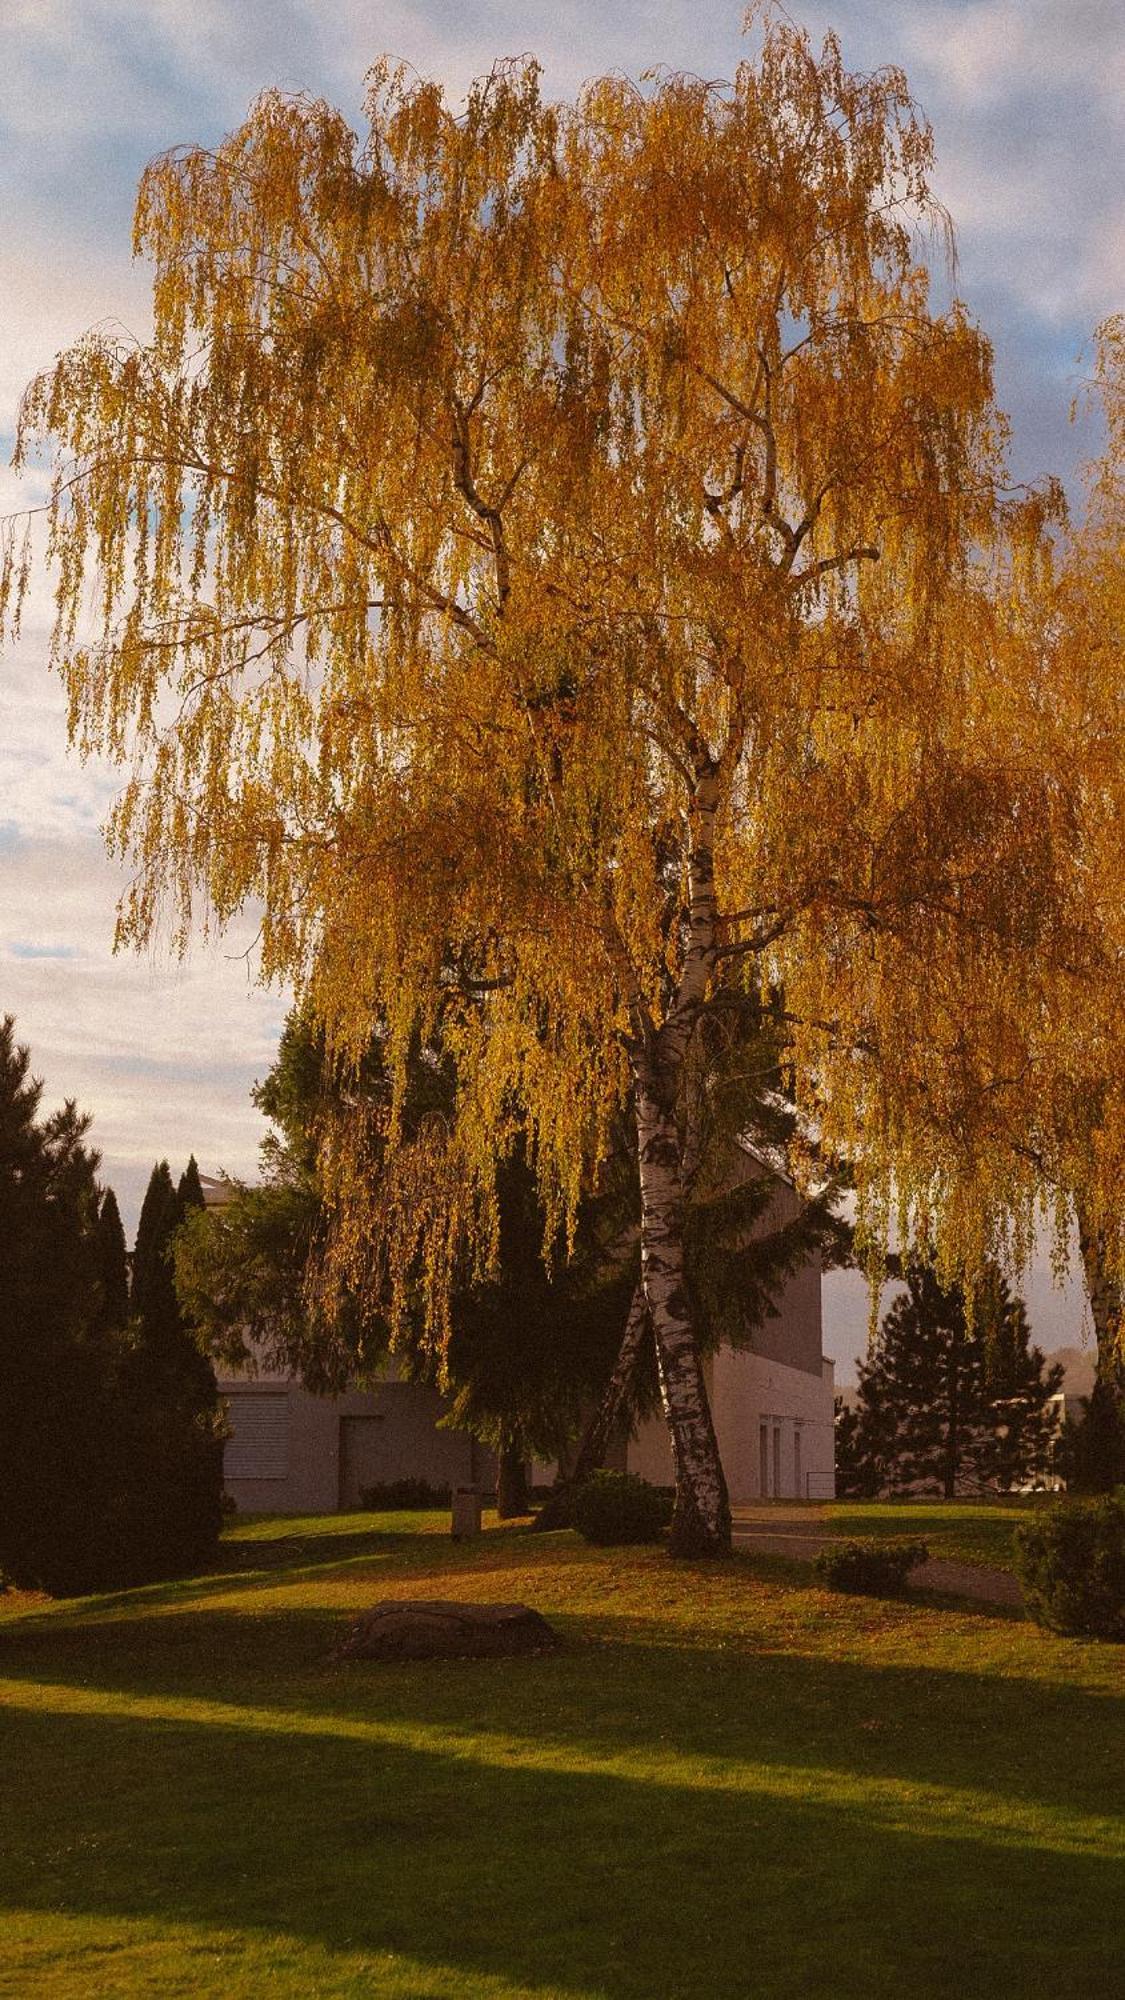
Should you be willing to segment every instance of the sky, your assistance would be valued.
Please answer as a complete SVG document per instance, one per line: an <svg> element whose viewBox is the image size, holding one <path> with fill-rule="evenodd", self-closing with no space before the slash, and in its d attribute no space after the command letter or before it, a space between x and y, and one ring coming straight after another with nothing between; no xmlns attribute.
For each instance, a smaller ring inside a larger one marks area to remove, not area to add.
<svg viewBox="0 0 1125 2000"><path fill-rule="evenodd" d="M3 0L0 119L0 512L32 504L45 489L41 471L16 479L7 467L19 395L27 380L88 327L112 319L143 338L148 322L148 272L130 258L131 211L139 172L153 155L179 143L215 143L266 86L327 97L359 125L364 69L384 52L441 81L454 99L498 57L532 51L543 63L547 93L563 96L607 69L638 73L658 63L717 79L729 76L746 50L735 0L252 0ZM193 1149L203 1171L253 1177L263 1127L249 1090L271 1065L286 997L255 984L251 919L177 963L163 947L143 957L113 953L114 913L124 876L105 856L99 830L115 793L114 773L68 751L63 692L45 668L50 579L40 577L19 644L0 657L0 1010L13 1012L50 1105L69 1095L95 1114L92 1135L131 1232L152 1161L166 1154L177 1172ZM1125 302L1125 9L1119 0L836 0L790 10L816 35L834 27L852 69L900 64L936 132L936 191L951 211L959 242L958 290L995 344L998 398L1013 420L1013 473L1023 481L1056 472L1079 501L1081 461L1098 446L1091 416L1069 414L1082 393L1094 325ZM826 1281L826 1343L845 1379L865 1334L860 1281L847 1275ZM1074 1284L1060 1294L1037 1268L1027 1291L1036 1336L1049 1347L1081 1338L1081 1299Z"/></svg>

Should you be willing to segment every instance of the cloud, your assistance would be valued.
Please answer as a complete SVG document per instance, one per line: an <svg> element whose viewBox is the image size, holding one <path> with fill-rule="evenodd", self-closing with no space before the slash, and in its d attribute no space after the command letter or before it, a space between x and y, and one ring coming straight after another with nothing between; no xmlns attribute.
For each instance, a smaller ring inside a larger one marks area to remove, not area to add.
<svg viewBox="0 0 1125 2000"><path fill-rule="evenodd" d="M13 434L21 395L33 377L51 365L55 357L96 326L114 323L140 342L149 338L151 330L151 288L147 271L129 259L127 229L123 241L111 249L102 249L53 221L39 225L33 235L0 244L0 296L3 300L3 336L0 342L0 436Z"/></svg>
<svg viewBox="0 0 1125 2000"><path fill-rule="evenodd" d="M20 940L10 941L7 947L9 954L18 960L35 960L40 959L63 960L76 959L79 955L77 947L61 944L32 943Z"/></svg>
<svg viewBox="0 0 1125 2000"><path fill-rule="evenodd" d="M183 964L156 953L144 958L112 952L114 917L121 880L96 839L18 841L0 852L0 956L4 969L3 1009L15 1014L18 1037L30 1046L34 1071L44 1077L46 1105L71 1096L94 1115L92 1140L103 1152L103 1177L115 1187L132 1219L153 1161L166 1154L182 1166L193 1149L204 1169L253 1177L264 1123L248 1099L250 1088L272 1063L284 1014L284 996L255 984L251 921L242 922L220 945L195 947Z"/></svg>

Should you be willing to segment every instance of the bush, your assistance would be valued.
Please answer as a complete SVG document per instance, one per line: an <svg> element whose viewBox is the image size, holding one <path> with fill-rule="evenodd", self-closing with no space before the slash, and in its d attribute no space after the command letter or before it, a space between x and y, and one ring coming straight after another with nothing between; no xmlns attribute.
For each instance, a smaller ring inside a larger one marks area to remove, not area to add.
<svg viewBox="0 0 1125 2000"><path fill-rule="evenodd" d="M897 1596L904 1591L909 1571L928 1559L928 1546L920 1541L861 1542L853 1540L821 1552L816 1558L814 1567L818 1576L832 1588L853 1593Z"/></svg>
<svg viewBox="0 0 1125 2000"><path fill-rule="evenodd" d="M379 1483L360 1489L360 1504L365 1509L373 1511L423 1510L450 1506L452 1496L450 1486L434 1485L422 1478L405 1477L394 1481Z"/></svg>
<svg viewBox="0 0 1125 2000"><path fill-rule="evenodd" d="M1047 1507L1016 1529L1016 1566L1029 1614L1036 1622L1057 1632L1125 1640L1125 1488L1112 1496L1088 1500L1069 1499Z"/></svg>
<svg viewBox="0 0 1125 2000"><path fill-rule="evenodd" d="M587 1542L604 1546L652 1542L658 1540L670 1517L670 1502L666 1496L638 1476L624 1472L601 1470L589 1476L574 1492L572 1508L574 1526Z"/></svg>

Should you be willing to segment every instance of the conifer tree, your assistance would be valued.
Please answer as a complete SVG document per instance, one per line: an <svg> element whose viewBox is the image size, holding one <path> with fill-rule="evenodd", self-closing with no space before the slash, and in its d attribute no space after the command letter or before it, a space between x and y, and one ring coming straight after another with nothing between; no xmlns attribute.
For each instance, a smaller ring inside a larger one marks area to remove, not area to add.
<svg viewBox="0 0 1125 2000"><path fill-rule="evenodd" d="M99 1322L103 1331L122 1331L127 1324L129 1316L129 1275L125 1238L116 1197L112 1188L107 1188L101 1197L96 1234L96 1251L101 1300Z"/></svg>
<svg viewBox="0 0 1125 2000"><path fill-rule="evenodd" d="M204 1205L194 1155L176 1188L166 1159L154 1165L142 1206L135 1249L131 1307L137 1335L137 1349L156 1394L182 1403L187 1410L212 1411L217 1407L217 1389L213 1367L187 1324L175 1288L174 1241L189 1212L202 1210Z"/></svg>
<svg viewBox="0 0 1125 2000"><path fill-rule="evenodd" d="M1051 1404L1062 1388L1064 1369L1056 1362L1047 1367L1041 1350L1031 1344L1030 1327L1022 1299L1014 1297L1000 1273L992 1266L983 1276L977 1289L974 1335L983 1344L982 1383L985 1435L976 1461L981 1482L1007 1493L1052 1470L1061 1438L1056 1406Z"/></svg>
<svg viewBox="0 0 1125 2000"><path fill-rule="evenodd" d="M221 1525L223 1448L218 1390L213 1367L183 1315L175 1289L174 1243L185 1216L185 1201L199 1185L193 1159L176 1189L166 1159L154 1165L142 1207L135 1249L131 1303L132 1342L122 1376L122 1393L139 1422L137 1457L160 1500L159 1516L150 1516L151 1563L190 1568L212 1550ZM188 1201L193 1213L202 1206L201 1190L197 1201Z"/></svg>
<svg viewBox="0 0 1125 2000"><path fill-rule="evenodd" d="M177 1199L180 1223L185 1220L189 1211L193 1209L204 1209L205 1202L196 1159L192 1154L177 1186Z"/></svg>
<svg viewBox="0 0 1125 2000"><path fill-rule="evenodd" d="M29 1051L16 1042L12 1016L0 1020L0 1574L15 1584L48 1590L80 1587L112 1485L109 1356L95 1334L98 1311L96 1155L84 1144L89 1121L69 1102L57 1113L40 1116L41 1084L31 1075Z"/></svg>
<svg viewBox="0 0 1125 2000"><path fill-rule="evenodd" d="M1068 1485L1078 1492L1105 1493L1125 1484L1125 1403L1117 1381L1098 1373L1090 1396L1083 1399L1078 1419L1068 1422L1063 1463Z"/></svg>
<svg viewBox="0 0 1125 2000"><path fill-rule="evenodd" d="M130 1312L142 1329L146 1340L158 1340L176 1313L173 1277L167 1253L176 1218L175 1192L167 1159L153 1166L142 1203L133 1255L130 1294Z"/></svg>
<svg viewBox="0 0 1125 2000"><path fill-rule="evenodd" d="M166 1370L154 1368L140 1324L127 1322L120 1220L111 1192L98 1201L97 1156L84 1144L88 1122L70 1102L49 1117L39 1116L40 1091L9 1019L0 1024L0 1569L13 1582L59 1594L115 1587L182 1573L212 1556L221 1523L221 1441L213 1401L188 1407L169 1390ZM149 1206L142 1249L152 1245L163 1192L160 1186ZM142 1298L153 1271L142 1261ZM158 1287L149 1282L149 1315Z"/></svg>
<svg viewBox="0 0 1125 2000"><path fill-rule="evenodd" d="M856 1419L842 1425L846 1476L854 1493L938 1493L949 1500L960 1493L995 1489L1006 1491L1048 1471L1058 1428L1048 1402L1061 1386L1062 1370L1056 1363L1044 1373L1044 1356L1030 1344L1026 1313L997 1270L988 1271L978 1287L970 1317L960 1286L943 1287L931 1262L912 1261L904 1270L905 1291L885 1314L872 1356L860 1364Z"/></svg>
<svg viewBox="0 0 1125 2000"><path fill-rule="evenodd" d="M862 1430L859 1410L838 1394L834 1400L835 1489L838 1498L874 1498L878 1495L880 1468Z"/></svg>

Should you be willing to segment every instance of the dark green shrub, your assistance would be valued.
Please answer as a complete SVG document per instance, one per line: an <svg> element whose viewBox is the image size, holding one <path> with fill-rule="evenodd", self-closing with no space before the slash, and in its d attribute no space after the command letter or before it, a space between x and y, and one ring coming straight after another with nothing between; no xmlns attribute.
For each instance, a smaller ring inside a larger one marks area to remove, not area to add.
<svg viewBox="0 0 1125 2000"><path fill-rule="evenodd" d="M638 1476L624 1472L599 1470L577 1488L573 1497L572 1510L574 1527L589 1543L605 1546L651 1542L658 1540L670 1517L670 1502L666 1496Z"/></svg>
<svg viewBox="0 0 1125 2000"><path fill-rule="evenodd" d="M1029 1614L1036 1622L1057 1632L1125 1640L1125 1489L1099 1499L1067 1499L1044 1509L1017 1528L1015 1538L1017 1568Z"/></svg>
<svg viewBox="0 0 1125 2000"><path fill-rule="evenodd" d="M394 1481L379 1483L361 1489L360 1504L365 1509L373 1511L421 1510L450 1506L451 1502L451 1490L449 1486L435 1485L422 1478L405 1477Z"/></svg>
<svg viewBox="0 0 1125 2000"><path fill-rule="evenodd" d="M816 1558L814 1567L818 1576L831 1587L841 1591L877 1595L899 1595L904 1591L909 1571L928 1559L928 1546L922 1541L863 1542L852 1540L821 1552Z"/></svg>

